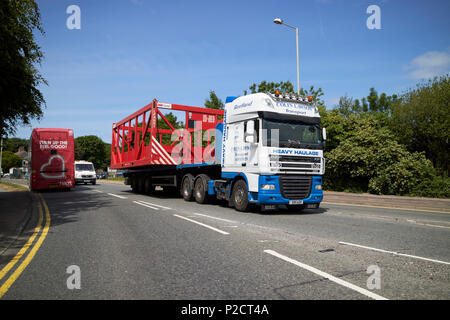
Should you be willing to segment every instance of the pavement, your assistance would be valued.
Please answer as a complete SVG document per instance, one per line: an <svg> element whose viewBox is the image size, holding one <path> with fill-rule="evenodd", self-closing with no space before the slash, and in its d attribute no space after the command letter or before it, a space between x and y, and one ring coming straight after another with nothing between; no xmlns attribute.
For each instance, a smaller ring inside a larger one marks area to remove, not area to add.
<svg viewBox="0 0 450 320"><path fill-rule="evenodd" d="M23 232L32 215L33 206L32 203L33 201L31 193L26 190L22 191L8 191L0 185L0 255L6 251Z"/></svg>
<svg viewBox="0 0 450 320"><path fill-rule="evenodd" d="M420 210L430 210L450 213L450 199L440 199L420 197L397 196L383 195L375 195L366 193L360 194L342 192L324 191L324 202L327 203L352 204L370 206L388 207L397 208L404 208Z"/></svg>
<svg viewBox="0 0 450 320"><path fill-rule="evenodd" d="M317 210L241 213L222 204L201 205L158 192L151 196L133 194L128 185L100 183L96 185L79 185L69 192L47 192L39 194L48 206L51 219L49 231L36 254L5 294L2 299L251 299L341 299L360 300L384 298L389 299L450 299L450 215L442 212L382 208L343 204L324 204ZM69 266L77 266L81 271L81 286L79 290L68 289L67 282L70 275L67 271ZM380 288L369 288L368 284L371 268L378 268L381 281ZM14 268L0 282L0 288L13 272ZM0 263L0 270L8 262L3 259Z"/></svg>

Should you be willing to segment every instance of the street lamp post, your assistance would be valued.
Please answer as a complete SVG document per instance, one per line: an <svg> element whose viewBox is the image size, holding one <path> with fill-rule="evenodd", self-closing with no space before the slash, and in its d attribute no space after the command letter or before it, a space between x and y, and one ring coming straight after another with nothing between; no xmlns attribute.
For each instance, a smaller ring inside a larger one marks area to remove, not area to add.
<svg viewBox="0 0 450 320"><path fill-rule="evenodd" d="M298 28L296 27L291 26L283 22L283 20L279 18L277 18L272 21L277 24L284 25L293 29L295 29L296 33L296 37L297 55L297 94L300 94L299 77L299 43L298 32Z"/></svg>

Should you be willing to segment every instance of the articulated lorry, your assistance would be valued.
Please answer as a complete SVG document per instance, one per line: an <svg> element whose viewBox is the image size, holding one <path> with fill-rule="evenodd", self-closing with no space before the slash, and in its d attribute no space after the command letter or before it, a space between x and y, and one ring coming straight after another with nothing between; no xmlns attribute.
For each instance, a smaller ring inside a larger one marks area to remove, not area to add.
<svg viewBox="0 0 450 320"><path fill-rule="evenodd" d="M311 97L276 92L274 93L258 93L237 97L227 97L224 110L194 107L160 102L155 99L146 106L112 126L111 168L124 170L125 184L130 185L134 193L152 194L157 186L169 190L179 192L186 201L195 201L202 204L214 199L225 200L238 211L245 211L256 205L272 209L284 206L291 208L318 208L323 198L322 179L325 169L324 151L327 130L321 128L319 112ZM184 122L169 121L174 115L184 117Z"/></svg>

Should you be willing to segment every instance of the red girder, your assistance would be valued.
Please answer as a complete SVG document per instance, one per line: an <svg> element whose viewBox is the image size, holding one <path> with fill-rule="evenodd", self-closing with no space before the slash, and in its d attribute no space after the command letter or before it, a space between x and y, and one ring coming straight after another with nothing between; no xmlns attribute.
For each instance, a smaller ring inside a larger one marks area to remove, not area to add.
<svg viewBox="0 0 450 320"><path fill-rule="evenodd" d="M223 116L223 110L196 107L174 104L161 103L154 99L151 103L118 122L113 124L112 133L111 162L111 168L120 169L152 165L170 165L192 163L199 163L212 160L204 158L204 154L208 157L214 154L214 145L211 141L212 137L211 132L221 120L218 116ZM166 117L160 109L181 112L185 112L184 128L176 128ZM158 128L158 116L170 129ZM175 135L174 141L162 138L167 134ZM196 137L192 147L193 133ZM202 139L205 134L206 140L204 144Z"/></svg>

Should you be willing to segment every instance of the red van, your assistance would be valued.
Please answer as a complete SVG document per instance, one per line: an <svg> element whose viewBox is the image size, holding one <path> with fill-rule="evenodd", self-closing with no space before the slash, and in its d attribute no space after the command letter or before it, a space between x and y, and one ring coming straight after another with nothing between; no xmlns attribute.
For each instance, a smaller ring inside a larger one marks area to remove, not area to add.
<svg viewBox="0 0 450 320"><path fill-rule="evenodd" d="M32 133L28 150L29 154L29 163L28 167L29 185L31 190L38 190L56 188L61 189L74 187L74 137L72 129L42 128L35 128Z"/></svg>

